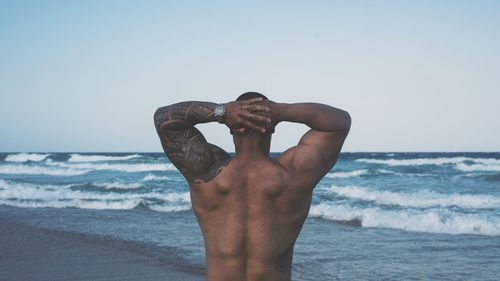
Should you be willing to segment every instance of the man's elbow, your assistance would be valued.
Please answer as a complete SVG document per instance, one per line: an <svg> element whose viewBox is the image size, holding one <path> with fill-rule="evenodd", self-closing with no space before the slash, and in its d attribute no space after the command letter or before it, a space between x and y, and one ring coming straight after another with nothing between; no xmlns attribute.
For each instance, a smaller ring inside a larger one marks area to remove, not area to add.
<svg viewBox="0 0 500 281"><path fill-rule="evenodd" d="M347 136L350 130L351 126L351 124L352 120L350 115L347 111L343 111L342 121L342 125L340 129L340 131L343 135Z"/></svg>
<svg viewBox="0 0 500 281"><path fill-rule="evenodd" d="M159 107L155 112L153 116L155 128L159 131L164 120L165 116L165 108L163 107Z"/></svg>

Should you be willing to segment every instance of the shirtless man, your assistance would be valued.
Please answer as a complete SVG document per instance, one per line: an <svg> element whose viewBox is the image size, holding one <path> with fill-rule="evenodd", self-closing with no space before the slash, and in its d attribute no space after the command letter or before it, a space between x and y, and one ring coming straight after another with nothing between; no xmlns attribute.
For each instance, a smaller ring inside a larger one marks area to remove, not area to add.
<svg viewBox="0 0 500 281"><path fill-rule="evenodd" d="M251 92L242 95L235 101L222 104L207 102L183 102L159 108L154 115L155 125L165 152L170 160L179 170L189 183L192 206L203 234L206 251L206 281L252 281L291 280L291 268L294 245L309 211L314 187L334 165L350 128L350 117L347 112L324 104L310 103L289 104L272 102L259 93ZM300 140L298 145L287 150L274 160L270 156L270 142L275 125L285 121L306 124L310 129ZM227 125L232 133L236 152L234 157L215 145L208 143L200 131L195 128L196 123L218 122Z"/></svg>

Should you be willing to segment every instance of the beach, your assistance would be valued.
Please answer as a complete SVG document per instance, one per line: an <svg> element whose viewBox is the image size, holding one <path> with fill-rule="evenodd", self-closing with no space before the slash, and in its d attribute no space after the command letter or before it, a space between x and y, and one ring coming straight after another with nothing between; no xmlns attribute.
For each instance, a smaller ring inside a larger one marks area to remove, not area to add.
<svg viewBox="0 0 500 281"><path fill-rule="evenodd" d="M0 155L0 280L204 280L205 262L203 238L191 208L188 186L182 176L162 153L5 153ZM382 153L343 153L337 164L315 188L309 216L295 245L292 272L292 281L345 280L498 280L500 257L500 153Z"/></svg>
<svg viewBox="0 0 500 281"><path fill-rule="evenodd" d="M41 229L19 224L0 217L0 280L45 280L49 281L66 280L91 280L95 281L128 280L185 280L189 281L204 280L200 274L177 271L159 257L148 255L140 245L124 242L119 242L108 239L60 231Z"/></svg>

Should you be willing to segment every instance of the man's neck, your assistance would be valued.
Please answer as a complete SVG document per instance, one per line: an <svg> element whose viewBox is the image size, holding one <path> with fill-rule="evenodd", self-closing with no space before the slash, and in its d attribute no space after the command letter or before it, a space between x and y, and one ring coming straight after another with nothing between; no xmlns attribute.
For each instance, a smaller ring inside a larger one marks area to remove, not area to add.
<svg viewBox="0 0 500 281"><path fill-rule="evenodd" d="M270 155L270 136L263 135L259 134L249 134L242 136L235 136L234 139L236 157L240 159L244 159L250 161L265 159L269 159Z"/></svg>

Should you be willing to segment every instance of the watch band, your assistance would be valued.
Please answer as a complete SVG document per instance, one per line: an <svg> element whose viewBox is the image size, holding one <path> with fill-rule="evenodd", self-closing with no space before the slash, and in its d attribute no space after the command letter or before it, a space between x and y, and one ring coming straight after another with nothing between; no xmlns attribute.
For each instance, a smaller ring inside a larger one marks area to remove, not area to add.
<svg viewBox="0 0 500 281"><path fill-rule="evenodd" d="M224 119L225 112L225 108L224 104L216 104L214 108L214 116L218 123L223 123Z"/></svg>

